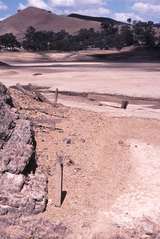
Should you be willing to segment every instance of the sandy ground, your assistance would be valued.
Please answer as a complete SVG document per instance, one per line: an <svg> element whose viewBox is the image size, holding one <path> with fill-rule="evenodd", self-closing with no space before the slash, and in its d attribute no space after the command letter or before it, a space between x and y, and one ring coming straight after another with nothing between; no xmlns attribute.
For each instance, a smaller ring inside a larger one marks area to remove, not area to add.
<svg viewBox="0 0 160 239"><path fill-rule="evenodd" d="M22 114L24 114L33 119L41 118L45 121L50 120L57 119L56 130L45 127L35 127L39 163L47 174L49 179L49 201L47 211L41 216L52 221L62 221L69 227L72 232L68 238L81 239L97 239L111 238L112 234L118 233L119 229L123 230L131 228L137 229L141 222L149 220L158 225L160 216L159 198L160 192L160 181L159 177L160 163L159 157L160 149L159 143L160 139L158 132L160 128L160 121L149 119L128 118L124 117L112 117L105 113L99 113L60 106L57 109L45 104L41 104L27 98L21 94L12 89L12 94ZM63 189L67 193L61 208L56 208L54 199L55 191L55 163L57 154L63 156L64 162L64 182ZM146 224L147 230L150 230L150 225ZM68 138L71 143L66 143ZM135 235L136 239L141 238Z"/></svg>
<svg viewBox="0 0 160 239"><path fill-rule="evenodd" d="M58 66L42 67L20 67L8 69L1 69L0 71L1 81L8 86L16 84L18 82L22 84L26 84L30 83L42 86L47 86L54 90L58 88L61 90L73 91L78 92L89 92L106 93L128 95L132 96L151 97L160 98L160 93L159 89L160 85L160 78L159 76L160 64L152 63L111 63L89 63L91 64L85 63L75 63L70 63L70 67L67 63L60 64L60 62Z"/></svg>
<svg viewBox="0 0 160 239"><path fill-rule="evenodd" d="M160 63L123 63L77 62L71 62L31 63L22 63L14 63L17 67L9 68L1 68L0 71L1 81L8 86L15 85L16 83L25 84L31 83L38 86L47 87L50 91L54 91L57 87L60 91L83 92L94 92L102 94L102 93L116 95L125 95L125 96L154 98L159 101L160 95L159 87L160 89ZM80 108L97 112L107 112L110 114L117 116L132 116L152 118L160 118L160 112L159 108L153 107L151 101L144 105L134 105L130 104L127 112L123 112L119 109L120 103L116 104L113 102L103 101L99 101L97 105L90 102L79 100L76 98L59 97L59 102L67 106ZM53 94L46 95L53 101ZM102 103L101 107L98 105Z"/></svg>
<svg viewBox="0 0 160 239"><path fill-rule="evenodd" d="M110 54L118 51L107 51L89 50L85 51L66 53L46 53L16 52L11 54L10 52L2 52L0 56L0 61L10 64L12 67L0 67L0 73L1 81L8 86L16 84L18 82L22 84L26 84L30 83L46 87L50 87L51 90L55 90L55 88L59 88L59 90L78 92L93 92L100 93L117 94L133 96L160 98L160 93L159 89L160 85L160 63L131 63L125 62L117 63L97 62L91 57L88 55L105 54ZM132 50L127 48L120 52L121 53Z"/></svg>
<svg viewBox="0 0 160 239"><path fill-rule="evenodd" d="M88 57L88 56L92 54L104 54L117 53L117 50L103 50L103 53L102 50L94 49L96 50L91 49L93 50L88 50L76 52L64 52L60 53L50 52L42 52L38 53L28 52L1 52L0 57L0 61L2 61L6 62L10 64L19 63L28 63L33 62L31 63L44 62L50 62L69 61L76 61L81 60L85 61L92 58ZM129 50L129 48L125 48L121 51L124 52L125 52Z"/></svg>
<svg viewBox="0 0 160 239"><path fill-rule="evenodd" d="M145 222L145 231L150 232L150 225L147 221L160 225L160 180L159 176L160 166L160 133L160 109L159 105L160 91L160 79L159 75L160 64L152 63L81 63L55 63L49 66L41 65L24 66L26 62L16 62L23 65L14 67L0 69L1 81L8 86L15 85L16 83L25 84L31 83L40 86L47 87L44 91L45 95L52 101L54 100L54 90L58 87L61 91L84 92L92 92L110 94L117 94L137 97L157 99L156 103L151 102L131 103L126 111L120 109L120 102L102 100L94 101L76 96L59 95L59 102L65 104L55 108L43 103L38 103L12 89L11 92L21 113L32 119L42 118L45 123L56 121L56 129L49 127L35 127L39 163L49 177L49 198L47 211L41 216L52 221L63 221L70 229L72 233L68 238L73 239L108 239L120 231L124 232L125 229L136 229ZM67 193L61 208L56 208L54 199L55 191L55 165L57 154L63 156L64 162L64 182L63 189ZM146 234L141 237L134 234L131 238L150 238Z"/></svg>

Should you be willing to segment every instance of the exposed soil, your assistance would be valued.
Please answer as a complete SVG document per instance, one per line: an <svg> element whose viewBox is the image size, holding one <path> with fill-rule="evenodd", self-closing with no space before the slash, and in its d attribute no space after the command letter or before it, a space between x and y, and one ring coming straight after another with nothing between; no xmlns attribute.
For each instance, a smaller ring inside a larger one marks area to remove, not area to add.
<svg viewBox="0 0 160 239"><path fill-rule="evenodd" d="M26 67L23 63L23 67L18 66L14 69L0 69L1 81L8 86L15 85L16 83L20 83L24 85L30 83L35 84L39 86L46 87L50 87L51 90L55 90L55 88L59 88L60 91L85 92L93 92L103 94L121 95L125 95L134 97L153 98L160 98L159 85L160 85L159 74L159 64L151 63L131 64L133 63L99 63L95 62L85 63L72 63L51 63L48 67L46 63L44 68L41 63L39 67L37 63ZM38 75L34 74L38 73Z"/></svg>
<svg viewBox="0 0 160 239"><path fill-rule="evenodd" d="M30 83L39 87L40 91L52 102L54 101L54 92L57 87L60 91L57 108L47 103L37 101L12 88L9 89L18 111L33 122L38 153L38 164L46 174L49 180L48 188L49 196L46 213L27 219L38 224L41 219L54 225L58 225L62 222L70 233L64 234L59 238L80 239L127 239L131 238L138 239L147 238L154 239L160 237L160 209L159 205L160 193L160 181L159 177L160 165L159 156L160 152L159 137L160 123L160 109L159 105L160 93L159 88L160 84L159 77L160 63L133 63L67 62L52 63L56 59L67 59L68 55L57 55L53 53L48 63L43 63L43 56L38 60L37 54L24 54L24 61L21 54L17 58L16 67L0 69L1 81L9 86L19 83L24 86ZM64 159L63 200L62 208L55 207L55 166L57 155ZM4 62L15 62L15 56L2 55ZM127 110L121 109L121 103L124 99L130 101Z"/></svg>
<svg viewBox="0 0 160 239"><path fill-rule="evenodd" d="M160 167L159 156L160 149L159 144L160 137L157 133L160 126L159 120L112 117L105 113L99 113L70 108L59 105L58 108L54 108L50 105L35 102L12 88L11 93L20 112L26 115L34 121L40 118L49 123L35 127L35 134L39 158L39 163L47 173L49 178L49 198L47 210L43 215L43 218L50 221L61 221L68 225L72 231L68 238L110 238L121 232L125 238L133 232L132 238L140 238L147 235L148 231L151 235L146 238L152 238L155 229L154 225L159 224L159 218L160 210L159 205L159 171ZM61 208L56 208L54 200L55 190L55 165L57 154L62 156L64 160L64 181L63 190L67 192ZM53 124L53 119L56 120L56 129L52 128Z"/></svg>

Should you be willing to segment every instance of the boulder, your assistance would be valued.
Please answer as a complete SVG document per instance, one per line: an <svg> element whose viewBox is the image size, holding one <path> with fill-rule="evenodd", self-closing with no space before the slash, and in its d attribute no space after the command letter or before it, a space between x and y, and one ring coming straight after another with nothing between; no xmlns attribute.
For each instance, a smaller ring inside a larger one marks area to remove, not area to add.
<svg viewBox="0 0 160 239"><path fill-rule="evenodd" d="M32 124L29 120L21 119L20 115L16 111L13 107L12 103L12 99L6 87L0 83L0 186L1 184L0 193L0 215L8 215L12 214L25 215L36 214L44 211L46 207L47 201L47 179L43 172L40 172L37 165L36 148L36 144L33 131Z"/></svg>
<svg viewBox="0 0 160 239"><path fill-rule="evenodd" d="M33 156L35 151L34 146L34 142L31 124L31 122L27 120L21 120L21 119L16 121L16 125L9 139L0 153L0 172L8 172L18 174L23 172L25 168L29 163Z"/></svg>
<svg viewBox="0 0 160 239"><path fill-rule="evenodd" d="M12 98L11 97L8 90L5 85L3 85L0 81L0 103L4 103L3 102L11 106L13 106Z"/></svg>
<svg viewBox="0 0 160 239"><path fill-rule="evenodd" d="M17 175L9 173L4 173L6 174L2 174L0 178L1 192L1 194L6 191L9 193L19 193L22 189L24 185L25 181L25 179L24 175L21 174Z"/></svg>
<svg viewBox="0 0 160 239"><path fill-rule="evenodd" d="M47 220L41 218L32 220L32 219L27 217L27 219L18 219L13 220L13 218L7 219L7 221L5 216L4 219L6 220L1 220L1 217L0 220L0 238L7 239L27 239L31 238L40 239L65 239L70 238L72 232L67 226L60 222L58 223L51 222Z"/></svg>

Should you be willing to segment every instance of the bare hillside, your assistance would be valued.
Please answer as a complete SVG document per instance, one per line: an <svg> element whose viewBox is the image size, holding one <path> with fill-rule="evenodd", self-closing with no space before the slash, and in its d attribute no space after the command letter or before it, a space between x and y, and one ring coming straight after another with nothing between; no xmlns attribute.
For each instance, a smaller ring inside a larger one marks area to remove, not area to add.
<svg viewBox="0 0 160 239"><path fill-rule="evenodd" d="M66 16L60 16L53 13L52 12L37 8L33 7L29 7L21 11L19 11L14 15L0 22L0 35L11 32L17 36L18 38L22 38L26 30L29 26L32 26L38 30L47 30L47 31L51 30L57 32L61 30L65 30L70 33L75 33L79 31L80 29L84 28L88 29L90 28L94 28L95 30L99 30L101 26L99 22L84 20L73 18Z"/></svg>

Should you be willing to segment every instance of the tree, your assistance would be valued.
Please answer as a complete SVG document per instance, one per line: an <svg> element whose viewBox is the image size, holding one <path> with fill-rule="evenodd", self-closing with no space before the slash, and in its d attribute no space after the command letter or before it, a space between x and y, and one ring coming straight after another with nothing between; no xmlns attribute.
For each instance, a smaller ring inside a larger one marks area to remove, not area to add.
<svg viewBox="0 0 160 239"><path fill-rule="evenodd" d="M153 48L156 44L156 40L154 28L154 23L150 21L148 22L144 22L138 21L140 22L135 22L133 26L134 36L134 42L138 45L144 46L146 47Z"/></svg>
<svg viewBox="0 0 160 239"><path fill-rule="evenodd" d="M132 23L132 19L130 18L128 18L127 21L128 24L131 24Z"/></svg>
<svg viewBox="0 0 160 239"><path fill-rule="evenodd" d="M115 47L115 37L117 40L117 37L115 36L119 35L119 26L111 22L107 23L103 23L101 24L102 28L102 32L101 34L103 45L104 46L103 49L107 49L111 47Z"/></svg>
<svg viewBox="0 0 160 239"><path fill-rule="evenodd" d="M120 34L121 38L122 43L123 41L123 46L130 46L134 44L134 35L132 30L130 26L126 25L125 25L123 26L122 26Z"/></svg>
<svg viewBox="0 0 160 239"><path fill-rule="evenodd" d="M63 30L59 32L55 33L51 31L36 31L33 27L29 27L26 33L24 38L23 45L24 49L28 50L37 51L46 51L50 50L67 51L83 50L89 48L94 48L107 49L115 47L118 49L120 49L126 46L136 45L141 46L148 47L152 48L160 45L160 41L155 36L154 26L153 22L141 22L133 21L130 18L127 20L128 24L116 24L113 22L108 23L104 22L102 24L102 31L97 32L93 29L82 29L76 34L72 35Z"/></svg>
<svg viewBox="0 0 160 239"><path fill-rule="evenodd" d="M27 30L22 44L23 44L24 49L29 50L35 50L35 48L34 35L36 31L35 28L34 29L31 25Z"/></svg>
<svg viewBox="0 0 160 239"><path fill-rule="evenodd" d="M77 41L79 42L79 46L84 49L88 49L86 48L91 47L89 48L93 47L91 48L95 47L96 43L97 43L97 39L98 35L94 30L95 29L92 28L88 29L81 29L78 34L77 37Z"/></svg>
<svg viewBox="0 0 160 239"><path fill-rule="evenodd" d="M20 46L20 44L17 40L15 36L11 33L6 33L8 34L5 34L1 36L0 37L0 43L1 47L5 47L3 48L14 50L15 48L19 48Z"/></svg>
<svg viewBox="0 0 160 239"><path fill-rule="evenodd" d="M102 32L103 30L106 34L107 35L112 35L118 32L118 26L112 22L107 23L103 22L101 25L102 29Z"/></svg>

